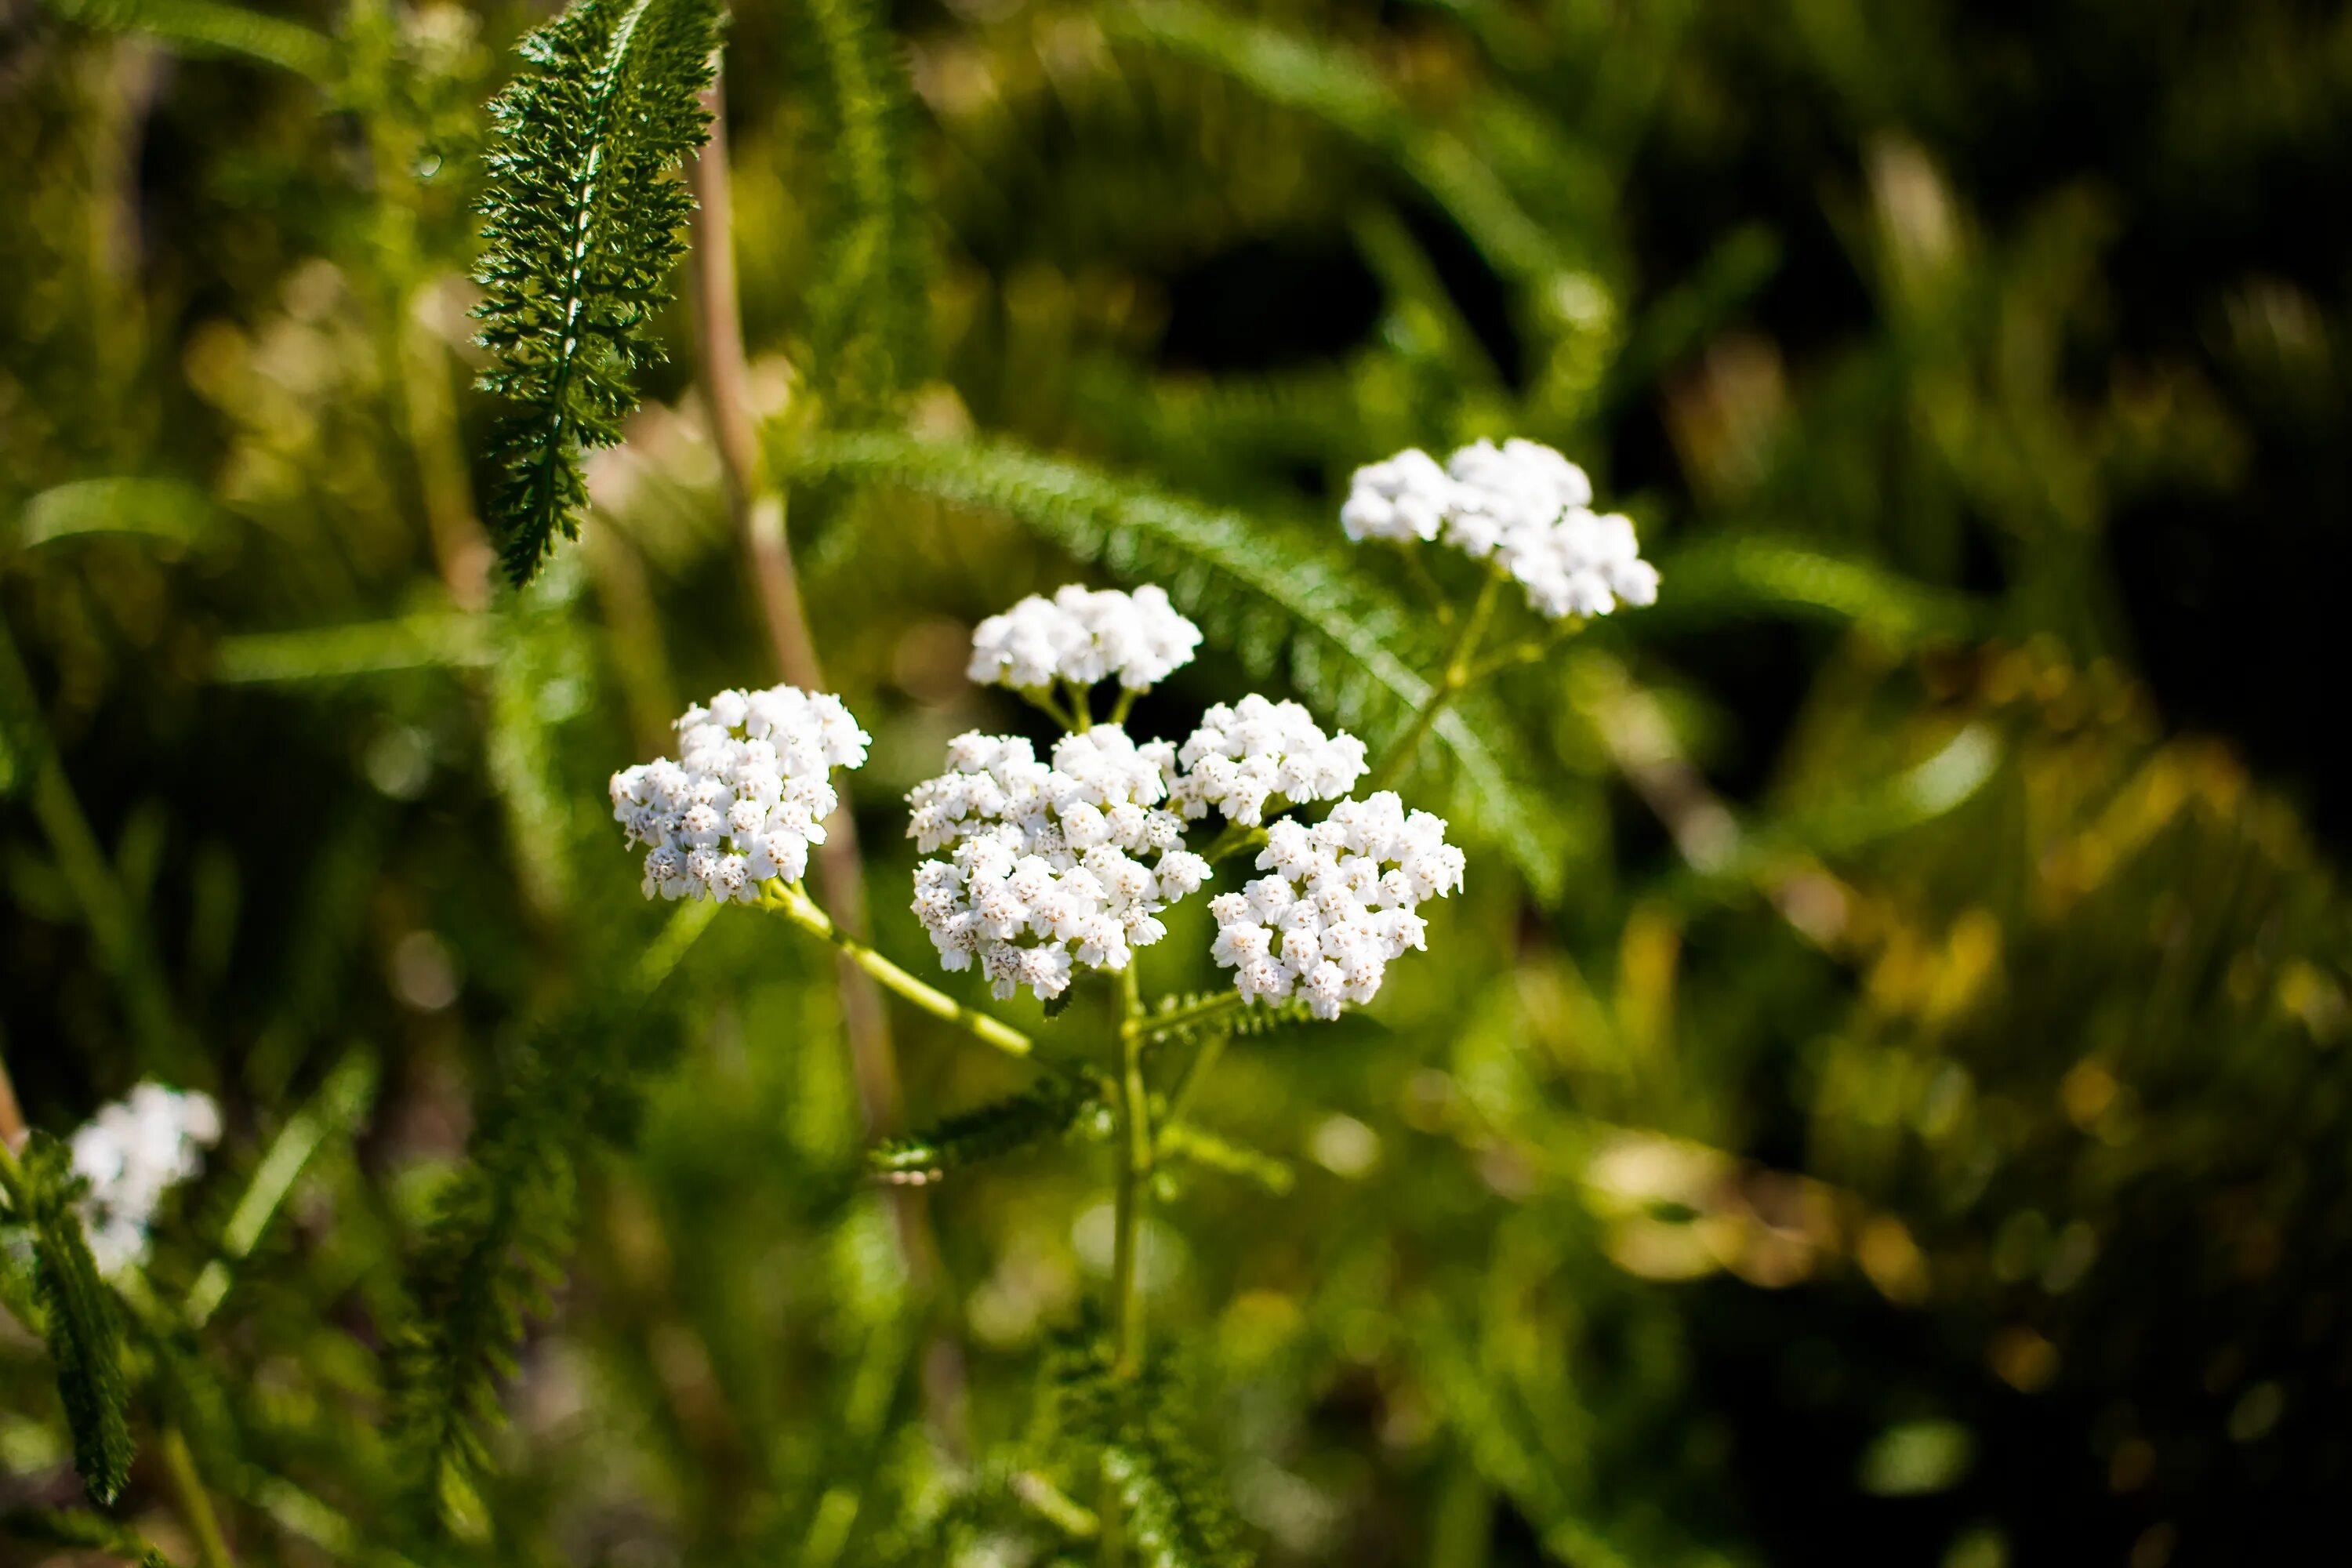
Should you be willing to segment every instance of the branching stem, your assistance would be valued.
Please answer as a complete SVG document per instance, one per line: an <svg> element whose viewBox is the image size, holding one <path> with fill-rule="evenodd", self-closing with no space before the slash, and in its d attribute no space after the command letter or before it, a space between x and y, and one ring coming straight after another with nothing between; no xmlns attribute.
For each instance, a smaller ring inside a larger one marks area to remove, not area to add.
<svg viewBox="0 0 2352 1568"><path fill-rule="evenodd" d="M1032 1038L991 1016L963 1005L920 980L840 927L797 886L772 880L761 892L761 905L834 944L866 974L925 1012L967 1031L979 1040L1010 1055L1026 1058L1034 1053Z"/></svg>
<svg viewBox="0 0 2352 1568"><path fill-rule="evenodd" d="M1410 767L1423 739L1455 697L1473 683L1475 654L1499 595L1503 576L1499 569L1492 569L1461 628L1444 667L1429 695L1402 734L1397 737L1364 786L1366 794L1389 787Z"/></svg>

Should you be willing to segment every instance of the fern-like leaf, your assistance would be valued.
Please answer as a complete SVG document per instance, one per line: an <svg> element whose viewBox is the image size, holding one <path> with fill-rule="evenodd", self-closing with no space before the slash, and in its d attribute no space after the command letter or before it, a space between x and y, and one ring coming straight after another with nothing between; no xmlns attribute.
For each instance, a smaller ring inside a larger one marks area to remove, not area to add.
<svg viewBox="0 0 2352 1568"><path fill-rule="evenodd" d="M1330 555L1222 511L1003 442L928 442L877 432L805 438L777 462L797 476L891 484L948 502L1003 511L1081 558L1100 561L1123 576L1159 579L1184 609L1260 674L1280 659L1302 691L1349 723L1384 710L1392 724L1427 700L1432 688L1412 667L1417 643L1400 614L1368 595ZM1439 741L1459 763L1485 832L1511 853L1538 899L1556 899L1563 874L1549 812L1525 780L1527 768L1505 763L1507 731L1448 712L1434 727Z"/></svg>
<svg viewBox="0 0 2352 1568"><path fill-rule="evenodd" d="M922 374L930 335L926 312L931 294L915 166L908 146L912 110L907 77L877 0L805 0L815 54L822 66L821 99L828 149L825 163L832 213L811 299L811 357L818 383L835 403L835 420L885 405Z"/></svg>
<svg viewBox="0 0 2352 1568"><path fill-rule="evenodd" d="M72 1205L73 1180L67 1149L37 1131L26 1146L24 1168L46 1339L73 1440L75 1466L91 1500L105 1507L112 1503L127 1482L133 1454L121 1324L89 1250L80 1219Z"/></svg>
<svg viewBox="0 0 2352 1568"><path fill-rule="evenodd" d="M497 135L488 157L485 247L476 276L485 290L479 340L495 360L482 384L514 405L492 438L499 468L489 507L507 574L519 585L531 577L559 535L573 538L585 493L580 453L618 442L622 419L635 406L635 373L663 356L652 329L654 313L668 300L692 201L675 171L709 136L701 93L710 79L719 25L717 0L577 0L560 16L523 40L524 71L492 103Z"/></svg>
<svg viewBox="0 0 2352 1568"><path fill-rule="evenodd" d="M926 1185L959 1170L1066 1135L1105 1103L1100 1089L1091 1082L1055 1076L1030 1089L950 1118L933 1128L877 1144L868 1154L868 1168L877 1178L896 1184Z"/></svg>
<svg viewBox="0 0 2352 1568"><path fill-rule="evenodd" d="M1118 1500L1124 1536L1132 1559L1155 1568L1248 1568L1255 1559L1243 1543L1241 1531L1213 1478L1215 1468L1202 1453L1191 1434L1186 1385L1166 1361L1155 1361L1132 1379L1117 1377L1102 1346L1066 1346L1049 1364L1055 1417L1074 1465L1093 1462Z"/></svg>

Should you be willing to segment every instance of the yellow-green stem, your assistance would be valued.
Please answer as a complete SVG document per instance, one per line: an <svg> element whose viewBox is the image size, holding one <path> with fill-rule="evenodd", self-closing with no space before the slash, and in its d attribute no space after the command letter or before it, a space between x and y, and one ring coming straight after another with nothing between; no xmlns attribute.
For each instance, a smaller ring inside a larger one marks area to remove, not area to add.
<svg viewBox="0 0 2352 1568"><path fill-rule="evenodd" d="M1026 1058L1034 1052L1034 1042L1025 1035L992 1016L965 1005L919 979L864 942L845 932L798 887L772 881L762 891L761 906L779 913L840 949L863 973L928 1014L962 1028L982 1042L1013 1056Z"/></svg>
<svg viewBox="0 0 2352 1568"><path fill-rule="evenodd" d="M1119 1036L1122 1067L1119 1100L1121 1137L1115 1198L1115 1231L1113 1299L1115 1320L1115 1373L1123 1379L1138 1375L1143 1363L1145 1330L1140 1261L1142 1207L1153 1154L1146 1088L1142 1071L1143 1039L1133 1025L1141 1015L1141 1003L1133 962L1122 973L1123 1022Z"/></svg>
<svg viewBox="0 0 2352 1568"><path fill-rule="evenodd" d="M218 1521L184 1436L176 1426L164 1426L158 1442L167 1482L194 1541L200 1568L234 1568L234 1562L220 1531Z"/></svg>
<svg viewBox="0 0 2352 1568"><path fill-rule="evenodd" d="M1439 679L1404 731L1393 742L1364 787L1366 794L1388 787L1410 766L1423 739L1454 699L1471 684L1475 648L1496 605L1503 580L1500 570L1491 570L1456 639Z"/></svg>

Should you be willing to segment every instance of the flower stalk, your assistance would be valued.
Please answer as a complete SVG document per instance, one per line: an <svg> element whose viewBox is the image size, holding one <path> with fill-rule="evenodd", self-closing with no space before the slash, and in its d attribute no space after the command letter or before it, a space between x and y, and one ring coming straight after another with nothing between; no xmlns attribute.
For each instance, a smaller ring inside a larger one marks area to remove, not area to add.
<svg viewBox="0 0 2352 1568"><path fill-rule="evenodd" d="M1500 570L1490 570L1462 626L1436 683L1406 728L1392 743L1365 785L1368 794L1390 787L1409 768L1422 742L1452 701L1473 683L1474 660L1479 642L1496 605L1504 577Z"/></svg>
<svg viewBox="0 0 2352 1568"><path fill-rule="evenodd" d="M1013 1057L1026 1058L1034 1053L1032 1038L991 1016L963 1005L920 980L841 927L797 885L772 880L761 889L760 906L777 913L838 948L849 962L872 979L929 1015L961 1028L982 1043Z"/></svg>

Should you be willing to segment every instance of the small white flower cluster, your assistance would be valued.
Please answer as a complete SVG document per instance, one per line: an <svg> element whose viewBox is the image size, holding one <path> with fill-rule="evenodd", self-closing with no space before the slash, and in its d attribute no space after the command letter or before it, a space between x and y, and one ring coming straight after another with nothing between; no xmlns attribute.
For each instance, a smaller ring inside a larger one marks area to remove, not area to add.
<svg viewBox="0 0 2352 1568"><path fill-rule="evenodd" d="M1145 690L1192 660L1202 639L1200 628L1172 607L1164 590L1151 584L1130 594L1114 590L1091 591L1075 584L1060 588L1051 599L1032 595L1004 613L988 617L976 629L968 676L974 681L1034 690L1065 679L1083 688L1114 676L1127 690Z"/></svg>
<svg viewBox="0 0 2352 1568"><path fill-rule="evenodd" d="M1425 923L1414 911L1423 900L1449 893L1463 885L1464 856L1444 841L1445 821L1423 810L1406 815L1396 794L1382 790L1363 799L1343 801L1313 828L1287 819L1276 821L1255 865L1270 874L1211 901L1220 929L1212 954L1218 965L1236 970L1235 985L1244 1001L1285 1002L1298 994L1318 1019L1334 1019L1345 1005L1369 1003L1380 989L1387 963L1423 944Z"/></svg>
<svg viewBox="0 0 2352 1568"><path fill-rule="evenodd" d="M968 733L949 743L950 772L916 786L908 834L924 853L952 852L918 865L913 905L948 971L964 971L976 957L997 998L1007 999L1024 984L1044 1000L1066 989L1076 963L1115 972L1132 962L1132 949L1154 943L1166 934L1158 913L1209 880L1209 863L1181 847L1181 822L1161 805L1176 760L1164 741L1139 746L1117 725L1100 725L1061 738L1046 765L1024 739Z"/></svg>
<svg viewBox="0 0 2352 1568"><path fill-rule="evenodd" d="M1549 446L1514 437L1498 447L1486 439L1458 449L1443 467L1415 447L1355 471L1339 519L1349 539L1443 541L1477 560L1494 559L1521 584L1532 607L1549 618L1606 615L1619 603L1641 606L1655 602L1660 580L1654 568L1642 558L1630 518L1591 511L1593 490L1584 471Z"/></svg>
<svg viewBox="0 0 2352 1568"><path fill-rule="evenodd" d="M1178 755L1184 771L1171 790L1171 804L1188 820L1199 819L1215 806L1228 821L1253 827L1261 824L1268 801L1278 796L1285 805L1343 797L1368 768L1363 742L1344 731L1327 737L1305 707L1292 700L1273 701L1253 693L1233 705L1218 704L1208 710Z"/></svg>
<svg viewBox="0 0 2352 1568"><path fill-rule="evenodd" d="M135 1087L125 1100L104 1105L92 1121L74 1132L70 1144L72 1171L89 1183L79 1205L94 1259L101 1272L110 1275L143 1262L147 1254L150 1226L166 1191L199 1173L203 1150L217 1142L223 1130L216 1104L201 1091L176 1091L149 1080Z"/></svg>
<svg viewBox="0 0 2352 1568"><path fill-rule="evenodd" d="M643 888L646 898L712 898L719 902L755 902L760 884L775 878L796 883L805 873L809 847L825 841L824 821L838 803L828 778L832 768L862 765L869 738L836 697L782 686L759 691L729 690L688 710L677 721L681 757L633 766L613 775L610 789L614 818L623 824L629 842L647 845Z"/></svg>

